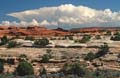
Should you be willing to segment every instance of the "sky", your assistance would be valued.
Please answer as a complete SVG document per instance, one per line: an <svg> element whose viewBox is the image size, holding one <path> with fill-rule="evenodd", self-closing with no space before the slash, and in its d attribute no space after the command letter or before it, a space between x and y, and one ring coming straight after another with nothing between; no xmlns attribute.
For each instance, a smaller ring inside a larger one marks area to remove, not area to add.
<svg viewBox="0 0 120 78"><path fill-rule="evenodd" d="M22 26L37 25L44 26L52 28L57 27L68 28L74 28L96 26L120 26L120 4L119 6L120 0L0 0L0 25L10 25Z"/></svg>

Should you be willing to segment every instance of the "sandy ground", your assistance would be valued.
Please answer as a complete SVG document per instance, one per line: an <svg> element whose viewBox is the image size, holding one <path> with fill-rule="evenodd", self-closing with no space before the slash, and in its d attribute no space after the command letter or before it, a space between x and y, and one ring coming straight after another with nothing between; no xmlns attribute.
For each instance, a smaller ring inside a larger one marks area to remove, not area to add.
<svg viewBox="0 0 120 78"><path fill-rule="evenodd" d="M6 55L10 56L9 55L15 56L19 56L21 54L25 54L29 56L30 57L34 57L32 58L39 56L37 55L41 55L45 54L47 49L51 49L53 53L57 53L58 54L64 52L64 53L73 54L85 54L91 51L92 52L96 52L97 50L93 48L86 48L88 49L84 48L13 48L9 49L5 48L0 48L0 55L4 55L2 56Z"/></svg>
<svg viewBox="0 0 120 78"><path fill-rule="evenodd" d="M19 56L21 54L25 54L29 57L32 58L39 57L37 56L45 54L47 49L51 49L53 53L56 53L58 55L61 53L65 54L66 53L70 55L75 55L79 54L77 55L82 54L87 54L89 52L97 52L98 50L99 49L91 48L26 48L20 47L22 48L10 48L12 49L4 48L0 48L0 57L2 55L3 56L7 55L8 56ZM120 48L110 48L111 53L112 52L116 52L116 53L120 52Z"/></svg>

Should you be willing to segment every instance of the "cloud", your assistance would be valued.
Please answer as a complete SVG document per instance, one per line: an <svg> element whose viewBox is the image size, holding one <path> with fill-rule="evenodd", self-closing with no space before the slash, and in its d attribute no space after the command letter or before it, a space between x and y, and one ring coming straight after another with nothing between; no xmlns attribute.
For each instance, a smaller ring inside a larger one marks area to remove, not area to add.
<svg viewBox="0 0 120 78"><path fill-rule="evenodd" d="M5 26L29 26L33 25L34 26L42 26L40 25L45 26L51 26L49 25L57 26L58 25L57 22L48 22L47 20L41 21L43 22L38 22L38 21L34 19L30 22L22 21L18 22L14 21L12 22L6 21L2 21L2 24L1 22L0 26L4 25Z"/></svg>
<svg viewBox="0 0 120 78"><path fill-rule="evenodd" d="M18 23L14 22L12 22L12 24L27 25L37 25L54 26L68 26L74 28L73 26L79 26L77 27L84 26L120 26L120 12L112 12L110 9L100 10L93 9L85 6L77 6L70 4L64 4L66 5L62 5L53 7L45 7L37 9L24 11L22 12L18 12L7 14L8 15L19 19L20 20L22 21ZM11 24L10 22L6 21L2 22L6 24Z"/></svg>

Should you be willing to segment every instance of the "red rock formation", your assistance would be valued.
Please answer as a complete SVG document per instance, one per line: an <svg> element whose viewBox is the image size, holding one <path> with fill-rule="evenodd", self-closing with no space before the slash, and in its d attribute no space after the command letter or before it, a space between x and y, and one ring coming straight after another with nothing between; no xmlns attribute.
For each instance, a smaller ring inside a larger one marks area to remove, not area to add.
<svg viewBox="0 0 120 78"><path fill-rule="evenodd" d="M0 37L4 35L13 36L17 35L22 36L61 36L68 35L71 33L69 32L60 31L56 30L48 29L44 27L34 26L27 27L23 27L9 26L0 26Z"/></svg>
<svg viewBox="0 0 120 78"><path fill-rule="evenodd" d="M36 26L23 27L11 26L0 26L0 37L2 37L4 35L13 36L17 35L22 36L46 36L44 37L59 36L70 35L71 33L69 32L76 33L98 33L105 30L108 30L113 32L117 30L120 30L120 28L118 27L95 27L83 28L79 28L70 30L70 32L61 28L53 29L48 29L44 27Z"/></svg>
<svg viewBox="0 0 120 78"><path fill-rule="evenodd" d="M67 32L69 31L62 28L59 27L56 29L53 30L60 31Z"/></svg>

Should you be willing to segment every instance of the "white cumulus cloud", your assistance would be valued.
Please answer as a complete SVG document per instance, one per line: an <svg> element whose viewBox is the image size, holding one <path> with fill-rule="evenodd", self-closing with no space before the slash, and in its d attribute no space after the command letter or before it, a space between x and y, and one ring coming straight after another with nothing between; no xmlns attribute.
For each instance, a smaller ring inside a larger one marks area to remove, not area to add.
<svg viewBox="0 0 120 78"><path fill-rule="evenodd" d="M84 6L77 6L70 4L64 4L66 5L62 5L53 7L45 7L37 9L24 11L22 12L18 12L7 14L8 15L19 19L20 20L22 21L18 23L14 22L13 21L12 24L27 25L37 25L54 26L68 26L74 28L73 26L80 26L78 27L83 26L120 26L120 12L114 12L109 9L100 10L94 9ZM11 22L8 21L4 21L3 24L11 24Z"/></svg>

